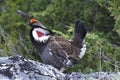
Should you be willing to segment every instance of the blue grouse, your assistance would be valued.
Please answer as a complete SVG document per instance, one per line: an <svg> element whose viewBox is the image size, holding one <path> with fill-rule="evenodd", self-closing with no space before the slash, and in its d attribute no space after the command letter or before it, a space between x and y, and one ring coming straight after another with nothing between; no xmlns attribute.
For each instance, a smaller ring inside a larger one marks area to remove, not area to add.
<svg viewBox="0 0 120 80"><path fill-rule="evenodd" d="M65 68L71 67L72 66L78 62L84 55L86 51L86 46L85 41L84 39L87 33L86 27L84 23L81 21L77 20L73 23L75 23L73 37L71 40L67 40L60 36L56 35L54 35L52 31L48 29L37 20L33 18L31 20L30 18L29 25L31 26L30 35L31 41L36 49L38 50L40 58L42 59L43 63L51 65L62 71Z"/></svg>

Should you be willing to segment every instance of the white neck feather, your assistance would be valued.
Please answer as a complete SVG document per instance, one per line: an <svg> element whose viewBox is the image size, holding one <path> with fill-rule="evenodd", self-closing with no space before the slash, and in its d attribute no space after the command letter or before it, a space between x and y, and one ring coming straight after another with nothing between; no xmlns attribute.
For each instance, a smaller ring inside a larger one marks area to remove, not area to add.
<svg viewBox="0 0 120 80"><path fill-rule="evenodd" d="M43 42L47 41L50 37L50 35L46 35L46 34L50 33L48 31L41 28L37 28L33 29L32 33L33 37L36 41ZM37 31L41 32L45 35L43 36L39 37L37 33Z"/></svg>

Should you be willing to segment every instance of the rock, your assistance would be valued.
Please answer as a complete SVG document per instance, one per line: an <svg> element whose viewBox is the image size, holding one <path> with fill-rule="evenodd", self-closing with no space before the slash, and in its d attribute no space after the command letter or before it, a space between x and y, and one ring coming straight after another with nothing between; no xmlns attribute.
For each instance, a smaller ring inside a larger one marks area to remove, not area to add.
<svg viewBox="0 0 120 80"><path fill-rule="evenodd" d="M44 64L39 62L27 59L23 58L25 57L17 56L13 56L11 57L1 57L0 60L0 80L119 80L120 78L120 73L118 72L119 73L102 72L98 72L87 74L83 74L80 72L74 72L66 74L65 73L61 73L60 71L53 67L49 65Z"/></svg>
<svg viewBox="0 0 120 80"><path fill-rule="evenodd" d="M66 74L64 74L60 72L56 69L53 67L49 65L47 65L31 60L24 59L23 57L19 56L16 56L12 57L6 57L0 58L0 80L46 80L44 79L49 80L54 80L59 79L66 76L64 75Z"/></svg>
<svg viewBox="0 0 120 80"><path fill-rule="evenodd" d="M74 72L72 73L67 75L70 80L120 80L120 76L119 72L117 73L115 73L113 72L114 73L110 72L112 73L108 72L98 72L87 74L83 74L79 72Z"/></svg>

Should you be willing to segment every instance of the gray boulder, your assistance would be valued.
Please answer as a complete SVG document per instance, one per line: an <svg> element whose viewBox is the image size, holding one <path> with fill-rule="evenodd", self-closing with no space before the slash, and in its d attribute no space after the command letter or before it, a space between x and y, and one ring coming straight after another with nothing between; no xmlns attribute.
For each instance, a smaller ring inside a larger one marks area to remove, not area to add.
<svg viewBox="0 0 120 80"><path fill-rule="evenodd" d="M24 59L23 57L19 56L14 56L12 57L6 57L0 58L0 80L51 80L60 79L66 76L64 75L66 74L64 74L60 72L56 69L53 67L49 65L47 65L31 60Z"/></svg>
<svg viewBox="0 0 120 80"><path fill-rule="evenodd" d="M39 62L27 59L23 58L25 57L18 56L15 56L11 57L1 57L0 60L0 80L120 80L120 74L119 72L115 73L105 72L98 72L87 74L83 74L80 72L74 72L66 74L65 73L61 73L60 71L53 67L49 65L44 64Z"/></svg>

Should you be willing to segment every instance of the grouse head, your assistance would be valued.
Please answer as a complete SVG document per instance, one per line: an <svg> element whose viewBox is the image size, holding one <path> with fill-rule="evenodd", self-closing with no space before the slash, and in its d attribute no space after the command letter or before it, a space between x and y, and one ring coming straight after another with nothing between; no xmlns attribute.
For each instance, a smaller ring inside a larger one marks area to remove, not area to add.
<svg viewBox="0 0 120 80"><path fill-rule="evenodd" d="M46 42L50 37L51 34L52 36L52 31L48 29L44 26L37 20L33 18L32 17L29 21L29 24L32 28L30 34L31 32L31 36L33 39L32 40L40 42Z"/></svg>

